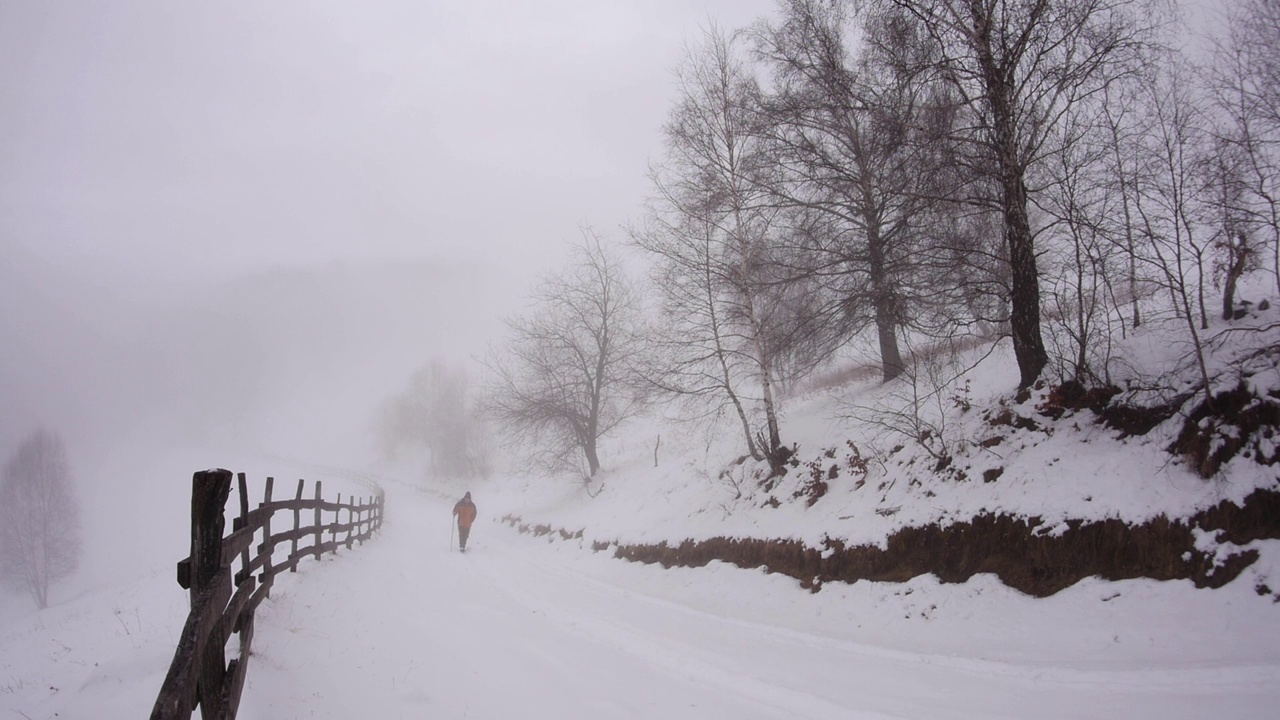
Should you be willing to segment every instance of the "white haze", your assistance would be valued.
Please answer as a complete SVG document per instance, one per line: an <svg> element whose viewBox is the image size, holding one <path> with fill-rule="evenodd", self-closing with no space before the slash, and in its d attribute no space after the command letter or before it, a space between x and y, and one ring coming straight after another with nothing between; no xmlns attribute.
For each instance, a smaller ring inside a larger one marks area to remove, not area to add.
<svg viewBox="0 0 1280 720"><path fill-rule="evenodd" d="M379 405L433 356L463 364L493 338L535 275L558 264L583 223L614 239L645 197L647 162L660 153L660 127L673 95L672 72L688 40L712 17L735 28L769 11L768 1L370 3L314 2L183 4L155 1L0 4L0 457L39 425L63 434L84 503L85 564L66 594L183 554L190 472L213 465L270 471L289 460L354 465L374 457L369 427Z"/></svg>

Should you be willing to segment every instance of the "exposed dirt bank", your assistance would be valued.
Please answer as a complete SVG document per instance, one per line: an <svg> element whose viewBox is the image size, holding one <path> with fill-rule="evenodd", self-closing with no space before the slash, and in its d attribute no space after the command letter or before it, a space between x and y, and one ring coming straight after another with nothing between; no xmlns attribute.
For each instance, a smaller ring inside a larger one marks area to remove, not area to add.
<svg viewBox="0 0 1280 720"><path fill-rule="evenodd" d="M833 539L816 548L794 540L718 537L700 541L651 544L592 543L596 551L612 549L616 558L672 566L699 567L716 560L747 568L761 567L796 578L802 586L817 591L824 582L865 580L900 582L931 572L944 582L964 582L977 573L993 573L1007 585L1032 596L1047 597L1091 575L1110 580L1145 578L1160 580L1189 579L1199 588L1217 588L1233 580L1259 557L1255 549L1236 547L1261 539L1280 539L1280 491L1258 490L1247 497L1243 508L1227 501L1185 519L1156 518L1133 526L1117 519L1093 522L1069 521L1065 527L1047 528L1038 519L989 514L953 524L905 528L889 536L886 548L864 545L848 547ZM528 524L511 514L502 519L520 531L540 536L552 534L563 539L580 539L584 533ZM1217 543L1196 542L1208 532Z"/></svg>

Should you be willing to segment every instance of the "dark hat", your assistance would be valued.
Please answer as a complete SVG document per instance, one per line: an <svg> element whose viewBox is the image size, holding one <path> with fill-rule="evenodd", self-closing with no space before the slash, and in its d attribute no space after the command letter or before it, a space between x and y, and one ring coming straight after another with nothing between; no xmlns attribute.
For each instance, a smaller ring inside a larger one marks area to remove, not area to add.
<svg viewBox="0 0 1280 720"><path fill-rule="evenodd" d="M471 498L471 494L469 491L465 493L464 498L465 499L469 499Z"/></svg>

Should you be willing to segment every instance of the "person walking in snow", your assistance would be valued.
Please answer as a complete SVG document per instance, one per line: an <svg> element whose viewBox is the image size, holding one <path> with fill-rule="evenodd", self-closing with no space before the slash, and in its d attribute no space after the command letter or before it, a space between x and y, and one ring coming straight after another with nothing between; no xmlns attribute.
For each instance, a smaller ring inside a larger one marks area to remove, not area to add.
<svg viewBox="0 0 1280 720"><path fill-rule="evenodd" d="M476 507L471 498L471 493L467 492L462 499L455 504L452 513L457 519L459 539L459 548L461 552L465 552L468 536L477 513Z"/></svg>

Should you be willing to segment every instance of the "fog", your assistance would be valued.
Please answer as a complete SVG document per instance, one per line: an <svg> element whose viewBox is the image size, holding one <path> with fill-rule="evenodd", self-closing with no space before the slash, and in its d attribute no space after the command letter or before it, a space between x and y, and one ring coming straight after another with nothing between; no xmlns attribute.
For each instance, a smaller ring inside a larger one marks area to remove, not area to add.
<svg viewBox="0 0 1280 720"><path fill-rule="evenodd" d="M0 3L0 452L6 457L37 426L62 434L85 505L86 564L81 585L181 554L191 471L213 465L235 467L256 456L355 465L375 457L369 426L379 405L432 357L466 363L499 331L498 317L520 307L522 293L538 273L556 266L584 223L615 239L644 202L647 162L661 152L660 127L673 94L672 68L709 18L736 28L768 12L769 1L368 3L318 2L185 4L156 2Z"/></svg>

